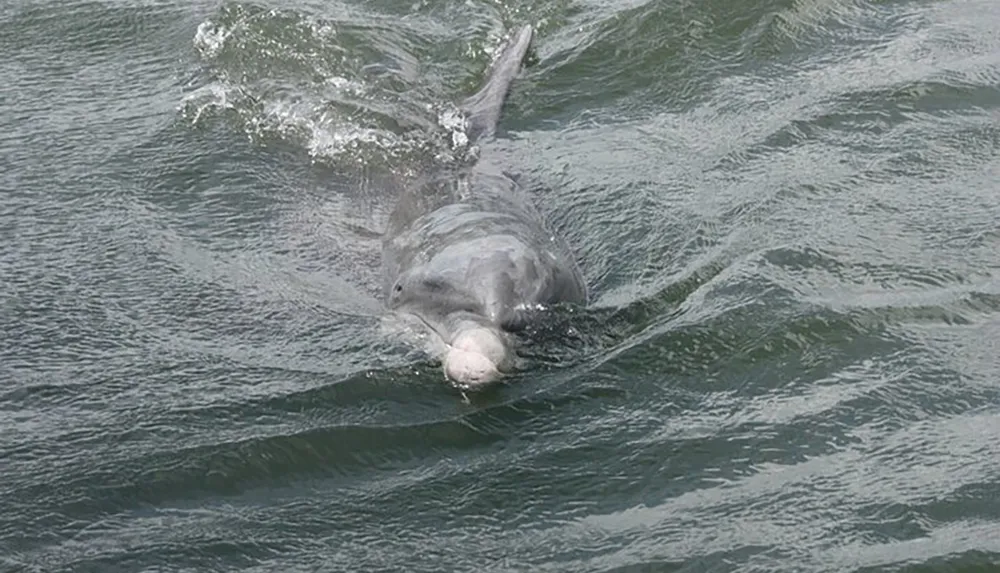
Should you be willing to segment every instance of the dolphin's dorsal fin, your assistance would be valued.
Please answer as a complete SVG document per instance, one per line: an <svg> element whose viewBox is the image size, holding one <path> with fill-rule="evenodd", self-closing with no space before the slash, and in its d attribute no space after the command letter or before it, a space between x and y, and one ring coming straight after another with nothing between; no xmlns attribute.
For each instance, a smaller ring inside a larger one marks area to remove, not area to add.
<svg viewBox="0 0 1000 573"><path fill-rule="evenodd" d="M500 117L501 111L510 86L520 70L522 61L526 55L532 39L533 31L531 25L525 25L512 36L492 65L485 81L479 91L462 102L461 107L468 120L468 136L470 141L493 135Z"/></svg>

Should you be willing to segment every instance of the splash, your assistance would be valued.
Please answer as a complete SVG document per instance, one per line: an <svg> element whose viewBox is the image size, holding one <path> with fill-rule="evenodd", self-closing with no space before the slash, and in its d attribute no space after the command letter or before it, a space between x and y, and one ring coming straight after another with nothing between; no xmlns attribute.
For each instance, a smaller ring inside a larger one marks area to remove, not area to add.
<svg viewBox="0 0 1000 573"><path fill-rule="evenodd" d="M468 126L468 121L464 114L458 109L452 106L439 111L438 116L438 125L447 131L450 136L451 149L455 150L459 150L466 147L469 143L467 132Z"/></svg>
<svg viewBox="0 0 1000 573"><path fill-rule="evenodd" d="M208 59L216 57L232 31L225 27L217 25L210 21L205 21L198 26L193 42L195 48L203 58Z"/></svg>
<svg viewBox="0 0 1000 573"><path fill-rule="evenodd" d="M426 127L434 127L433 119L424 117L431 107L417 104L407 90L401 91L391 83L399 80L388 66L367 61L368 57L380 58L377 39L346 29L341 25L291 11L226 5L217 15L199 25L192 41L207 80L184 96L178 110L193 127L220 120L234 122L252 142L265 146L274 141L284 141L302 147L314 161L364 163L402 157L431 146ZM454 128L454 147L464 147L462 127ZM373 67L390 73L371 74Z"/></svg>

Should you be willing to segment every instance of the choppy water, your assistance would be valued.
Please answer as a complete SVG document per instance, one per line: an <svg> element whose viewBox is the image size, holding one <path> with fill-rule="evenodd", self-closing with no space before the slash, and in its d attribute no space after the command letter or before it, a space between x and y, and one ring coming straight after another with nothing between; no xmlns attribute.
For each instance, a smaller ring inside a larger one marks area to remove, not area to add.
<svg viewBox="0 0 1000 573"><path fill-rule="evenodd" d="M1000 560L1000 7L994 0L418 1L249 2L5 0L0 15L0 571L992 571ZM585 314L554 317L525 355L531 366L511 384L467 402L442 381L440 370L387 340L378 320L378 232L393 195L384 182L456 153L452 101L473 88L507 30L527 22L538 24L535 62L517 83L494 151L524 179L549 219L579 253L595 302Z"/></svg>

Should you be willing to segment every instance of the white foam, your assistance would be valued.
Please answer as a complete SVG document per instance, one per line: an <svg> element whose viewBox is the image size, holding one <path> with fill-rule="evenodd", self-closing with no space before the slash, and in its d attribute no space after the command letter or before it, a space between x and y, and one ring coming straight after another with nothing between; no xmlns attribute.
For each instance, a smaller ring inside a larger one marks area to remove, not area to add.
<svg viewBox="0 0 1000 573"><path fill-rule="evenodd" d="M195 49L206 59L214 58L218 53L231 33L231 29L217 25L210 20L207 20L199 25L195 34L193 41Z"/></svg>
<svg viewBox="0 0 1000 573"><path fill-rule="evenodd" d="M456 150L464 148L468 145L469 141L467 133L468 122L467 119L461 111L453 107L449 107L440 111L437 118L438 125L450 132L452 149Z"/></svg>
<svg viewBox="0 0 1000 573"><path fill-rule="evenodd" d="M198 26L192 40L195 50L215 80L185 95L179 106L182 115L194 125L225 112L238 122L251 140L264 143L276 137L302 146L314 160L355 157L358 161L365 161L365 151L375 147L392 155L404 154L426 143L426 139L412 134L398 134L383 125L382 110L355 107L354 102L370 102L377 107L394 104L390 94L388 103L375 88L341 69L317 56L311 67L313 73L294 78L248 76L239 63L220 57L229 48L244 50L244 39L257 46L263 36L258 21L272 19L279 11L249 15L238 10L234 22L207 19ZM330 24L302 17L295 24L305 36L317 39L320 44L333 43L338 31ZM293 58L305 62L316 55L266 42L256 55L264 60ZM457 109L442 119L451 133L451 143L456 148L466 148L465 121Z"/></svg>
<svg viewBox="0 0 1000 573"><path fill-rule="evenodd" d="M233 98L229 96L231 89L218 81L213 83L203 86L185 95L179 106L182 116L189 120L192 125L197 125L206 110L221 110L234 108Z"/></svg>

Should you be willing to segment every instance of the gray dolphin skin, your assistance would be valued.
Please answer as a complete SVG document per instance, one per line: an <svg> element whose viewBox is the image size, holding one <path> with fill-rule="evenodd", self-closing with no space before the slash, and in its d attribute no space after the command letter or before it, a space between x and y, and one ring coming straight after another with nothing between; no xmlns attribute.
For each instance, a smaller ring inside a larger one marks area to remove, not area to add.
<svg viewBox="0 0 1000 573"><path fill-rule="evenodd" d="M494 381L514 366L513 333L539 316L538 309L560 302L586 303L587 293L582 274L564 242L550 232L522 188L487 157L480 157L475 164L443 170L423 178L403 193L390 216L383 244L384 287L390 311L413 316L443 344L442 362L446 376L462 389L477 389ZM471 143L494 134L508 90L519 71L532 39L533 29L527 25L515 33L494 62L481 89L462 103Z"/></svg>

